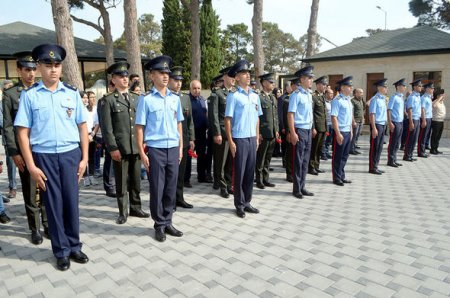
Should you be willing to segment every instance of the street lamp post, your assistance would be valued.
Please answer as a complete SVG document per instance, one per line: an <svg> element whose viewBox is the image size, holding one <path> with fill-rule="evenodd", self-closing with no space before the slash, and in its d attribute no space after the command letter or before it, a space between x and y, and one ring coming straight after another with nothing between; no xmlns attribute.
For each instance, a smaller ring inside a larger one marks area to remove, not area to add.
<svg viewBox="0 0 450 298"><path fill-rule="evenodd" d="M387 11L383 9L379 6L376 6L376 8L382 11L383 13L384 11L385 17L385 26L384 30L387 30Z"/></svg>

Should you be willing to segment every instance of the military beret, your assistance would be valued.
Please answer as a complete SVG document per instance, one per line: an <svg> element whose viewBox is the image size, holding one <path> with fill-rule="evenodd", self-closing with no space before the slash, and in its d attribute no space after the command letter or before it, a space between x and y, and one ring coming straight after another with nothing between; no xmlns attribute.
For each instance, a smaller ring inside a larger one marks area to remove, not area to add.
<svg viewBox="0 0 450 298"><path fill-rule="evenodd" d="M421 88L422 84L421 79L417 79L419 80L416 80L409 84L412 85L413 87L416 86L420 86Z"/></svg>
<svg viewBox="0 0 450 298"><path fill-rule="evenodd" d="M36 68L36 63L31 54L33 53L30 51L24 51L22 52L18 52L13 54L13 55L17 60L18 64L23 67L32 68Z"/></svg>
<svg viewBox="0 0 450 298"><path fill-rule="evenodd" d="M260 75L258 78L261 80L265 80L271 82L269 83L274 83L275 81L274 74L272 73L265 73L267 74Z"/></svg>
<svg viewBox="0 0 450 298"><path fill-rule="evenodd" d="M128 70L130 66L130 64L124 61L119 61L121 62L117 62L111 65L107 68L107 73L110 74L115 75L128 76Z"/></svg>
<svg viewBox="0 0 450 298"><path fill-rule="evenodd" d="M233 79L236 75L238 73L246 71L250 72L249 63L247 60L244 59L237 62L229 69L228 74L229 77L233 77Z"/></svg>
<svg viewBox="0 0 450 298"><path fill-rule="evenodd" d="M304 67L299 70L295 73L295 77L296 76L300 78L301 76L314 77L314 74L312 72L314 68L314 67L310 65L305 67Z"/></svg>
<svg viewBox="0 0 450 298"><path fill-rule="evenodd" d="M163 55L154 58L148 62L144 65L144 68L148 70L156 70L162 72L169 73L171 72L170 67L172 63L172 58L169 56Z"/></svg>
<svg viewBox="0 0 450 298"><path fill-rule="evenodd" d="M353 86L353 78L352 76L348 76L343 79L338 81L339 82L336 82L337 85L341 86L345 85L343 86Z"/></svg>
<svg viewBox="0 0 450 298"><path fill-rule="evenodd" d="M226 67L219 71L219 73L223 75L227 74L229 70L230 70L232 66L227 66L229 67Z"/></svg>
<svg viewBox="0 0 450 298"><path fill-rule="evenodd" d="M54 62L59 63L63 61L65 59L66 55L66 50L62 47L58 45L54 44L41 44L43 45L36 46L32 51L31 55L34 61L45 63L50 63Z"/></svg>
<svg viewBox="0 0 450 298"><path fill-rule="evenodd" d="M387 87L387 83L386 83L388 79L384 78L380 80L379 80L375 82L374 81L374 86L381 87Z"/></svg>
<svg viewBox="0 0 450 298"><path fill-rule="evenodd" d="M406 78L403 78L399 80L393 84L393 85L397 87L397 86L402 85L402 86L406 86L405 79Z"/></svg>
<svg viewBox="0 0 450 298"><path fill-rule="evenodd" d="M425 88L427 88L434 89L435 87L433 82L430 82L422 86Z"/></svg>
<svg viewBox="0 0 450 298"><path fill-rule="evenodd" d="M319 83L324 85L328 85L328 80L327 76L322 76L320 77L315 80L314 79L314 83L319 84Z"/></svg>
<svg viewBox="0 0 450 298"><path fill-rule="evenodd" d="M171 78L175 80L184 80L183 75L182 77L183 67L179 66L175 66L173 67L172 67L170 75L169 74L170 78Z"/></svg>
<svg viewBox="0 0 450 298"><path fill-rule="evenodd" d="M217 77L212 78L212 82L215 83L219 81L223 81L223 74L220 74L216 76Z"/></svg>

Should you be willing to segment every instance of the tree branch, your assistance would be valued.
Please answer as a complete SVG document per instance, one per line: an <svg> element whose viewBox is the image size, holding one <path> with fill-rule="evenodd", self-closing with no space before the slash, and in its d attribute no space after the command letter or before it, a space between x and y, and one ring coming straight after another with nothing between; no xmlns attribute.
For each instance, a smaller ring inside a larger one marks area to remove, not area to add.
<svg viewBox="0 0 450 298"><path fill-rule="evenodd" d="M70 15L73 20L80 23L84 24L93 28L100 32L100 33L103 37L104 34L104 32L103 28L96 24L92 22L82 19L78 18L72 14Z"/></svg>

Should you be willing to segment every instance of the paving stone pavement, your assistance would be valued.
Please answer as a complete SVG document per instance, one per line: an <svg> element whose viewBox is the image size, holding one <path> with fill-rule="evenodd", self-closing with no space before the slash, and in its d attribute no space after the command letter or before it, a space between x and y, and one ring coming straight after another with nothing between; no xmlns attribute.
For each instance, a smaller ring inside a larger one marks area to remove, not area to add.
<svg viewBox="0 0 450 298"><path fill-rule="evenodd" d="M193 189L186 189L186 200L194 204L194 209L177 211L174 216L174 225L186 234L181 238L168 237L165 243L154 241L153 221L147 219L130 218L126 224L117 226L114 222L118 212L115 199L106 197L100 185L81 188L80 206L81 238L84 252L90 257L90 262L84 265L73 263L67 272L56 271L49 239L39 246L30 245L23 201L20 194L6 206L12 221L6 225L0 225L0 297L131 297L135 296L158 297L332 297L448 297L450 293L450 140L441 140L441 149L446 154L419 160L396 169L386 167L386 154L384 150L380 164L386 173L381 176L368 174L368 141L365 135L361 140L363 155L351 156L346 168L347 176L354 183L341 187L331 184L330 161L322 161L322 168L328 173L307 177L307 189L314 192L316 196L298 200L291 195L292 186L285 181L280 158L273 160L272 182L277 184L276 188L263 190L254 189L253 205L261 210L259 215L248 214L244 220L234 215L233 200L220 198L210 184L194 184ZM148 184L145 180L142 186L142 197L145 211L149 204ZM0 180L0 189L7 190L6 169ZM197 178L193 172L192 182Z"/></svg>

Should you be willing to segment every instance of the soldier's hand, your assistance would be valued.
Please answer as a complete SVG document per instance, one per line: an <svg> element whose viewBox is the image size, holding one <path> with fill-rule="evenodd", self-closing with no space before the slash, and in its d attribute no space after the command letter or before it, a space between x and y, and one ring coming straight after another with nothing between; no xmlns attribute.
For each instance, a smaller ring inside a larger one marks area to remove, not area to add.
<svg viewBox="0 0 450 298"><path fill-rule="evenodd" d="M142 154L144 155L141 155L141 160L143 165L147 172L149 172L149 159L147 155L146 154Z"/></svg>
<svg viewBox="0 0 450 298"><path fill-rule="evenodd" d="M191 149L193 151L195 147L195 145L194 141L190 141L189 143L190 147L190 151Z"/></svg>
<svg viewBox="0 0 450 298"><path fill-rule="evenodd" d="M222 143L222 136L220 135L216 136L214 136L213 139L214 139L214 143L218 144L219 145L223 144Z"/></svg>
<svg viewBox="0 0 450 298"><path fill-rule="evenodd" d="M372 131L372 138L376 138L378 135L378 131L375 127Z"/></svg>
<svg viewBox="0 0 450 298"><path fill-rule="evenodd" d="M22 172L24 172L26 165L21 155L19 154L12 156L12 158L15 164L19 169Z"/></svg>
<svg viewBox="0 0 450 298"><path fill-rule="evenodd" d="M80 182L81 178L82 178L84 173L85 173L87 165L87 160L82 159L79 164L77 173L78 177L78 182Z"/></svg>
<svg viewBox="0 0 450 298"><path fill-rule="evenodd" d="M314 128L313 127L312 134L312 138L314 138L317 134L317 130Z"/></svg>
<svg viewBox="0 0 450 298"><path fill-rule="evenodd" d="M276 137L275 135L276 139L278 139L280 138L280 136L279 132L276 132Z"/></svg>
<svg viewBox="0 0 450 298"><path fill-rule="evenodd" d="M421 124L421 127L424 128L427 126L426 120L423 120Z"/></svg>
<svg viewBox="0 0 450 298"><path fill-rule="evenodd" d="M235 158L236 152L237 151L236 144L234 142L230 142L230 151L233 158Z"/></svg>
<svg viewBox="0 0 450 298"><path fill-rule="evenodd" d="M179 149L179 156L178 160L179 164L180 164L183 157L183 149L181 146Z"/></svg>
<svg viewBox="0 0 450 298"><path fill-rule="evenodd" d="M393 132L395 128L395 125L391 122L390 121L389 128L390 126L390 131Z"/></svg>
<svg viewBox="0 0 450 298"><path fill-rule="evenodd" d="M336 140L339 145L342 145L343 143L344 138L342 134L339 132L336 136Z"/></svg>
<svg viewBox="0 0 450 298"><path fill-rule="evenodd" d="M297 132L291 132L290 135L290 140L292 145L296 145L299 140L299 138L297 134L295 133Z"/></svg>
<svg viewBox="0 0 450 298"><path fill-rule="evenodd" d="M4 172L3 171L3 165L0 165L0 173Z"/></svg>
<svg viewBox="0 0 450 298"><path fill-rule="evenodd" d="M42 170L35 166L34 167L29 169L30 175L34 181L36 181L41 189L46 192L46 188L45 181L47 181L47 177L45 175L42 171Z"/></svg>
<svg viewBox="0 0 450 298"><path fill-rule="evenodd" d="M111 157L114 161L118 161L118 163L121 159L121 154L119 150L115 150L110 152Z"/></svg>
<svg viewBox="0 0 450 298"><path fill-rule="evenodd" d="M410 122L409 127L409 131L413 131L415 127L414 128L414 123L412 122Z"/></svg>

